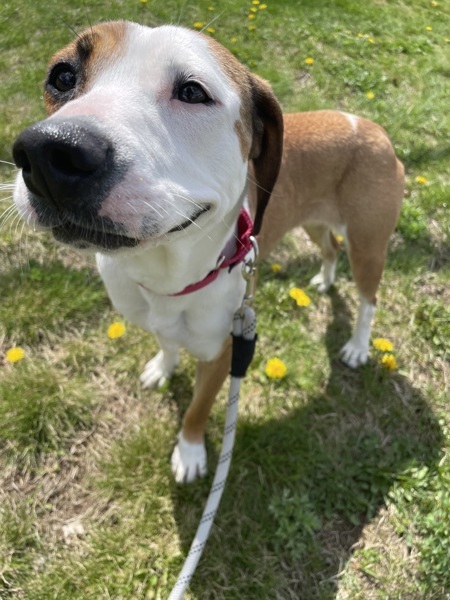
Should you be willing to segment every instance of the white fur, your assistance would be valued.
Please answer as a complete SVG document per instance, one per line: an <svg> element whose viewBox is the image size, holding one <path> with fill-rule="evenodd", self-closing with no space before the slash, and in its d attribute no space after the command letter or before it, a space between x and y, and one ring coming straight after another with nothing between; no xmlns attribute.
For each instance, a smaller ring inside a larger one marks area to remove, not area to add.
<svg viewBox="0 0 450 600"><path fill-rule="evenodd" d="M181 432L178 435L178 442L174 449L171 459L171 465L175 480L179 483L188 483L193 481L199 476L203 477L207 474L206 453L205 447L203 443L191 443L186 440Z"/></svg>
<svg viewBox="0 0 450 600"><path fill-rule="evenodd" d="M350 367L355 368L367 362L368 355L369 341L372 323L375 312L375 306L369 303L365 298L361 296L358 316L355 330L351 338L341 350L341 359Z"/></svg>

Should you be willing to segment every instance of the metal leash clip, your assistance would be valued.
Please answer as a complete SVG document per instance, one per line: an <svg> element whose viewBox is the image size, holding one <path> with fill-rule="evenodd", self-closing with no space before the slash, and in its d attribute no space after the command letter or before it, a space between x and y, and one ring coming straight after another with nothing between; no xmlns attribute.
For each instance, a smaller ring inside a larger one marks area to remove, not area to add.
<svg viewBox="0 0 450 600"><path fill-rule="evenodd" d="M245 260L242 266L242 275L246 283L246 288L241 308L243 310L245 306L249 306L252 305L254 299L255 279L257 268L257 264L259 253L259 249L257 241L253 235L249 237L253 249L252 256Z"/></svg>

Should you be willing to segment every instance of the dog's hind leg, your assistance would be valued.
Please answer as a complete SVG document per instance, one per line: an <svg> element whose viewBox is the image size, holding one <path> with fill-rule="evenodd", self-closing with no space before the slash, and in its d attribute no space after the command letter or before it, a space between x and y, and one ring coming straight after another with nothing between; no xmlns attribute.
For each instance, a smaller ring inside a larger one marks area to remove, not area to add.
<svg viewBox="0 0 450 600"><path fill-rule="evenodd" d="M333 234L327 226L323 225L309 225L303 226L311 240L317 244L321 250L322 258L322 263L320 272L311 279L311 284L315 285L321 293L326 292L335 280L335 275L338 250L339 246Z"/></svg>
<svg viewBox="0 0 450 600"><path fill-rule="evenodd" d="M217 394L221 388L230 370L231 358L231 335L225 342L219 355L213 361L198 361L197 368L195 387L192 401L184 417L182 429L179 434L177 444L173 452L171 462L173 472L177 482L193 482L197 476L203 476L207 473L206 454L204 439L205 429L209 415Z"/></svg>
<svg viewBox="0 0 450 600"><path fill-rule="evenodd" d="M354 279L359 292L360 304L355 329L351 338L344 346L341 351L341 360L353 369L367 362L371 329L376 307L376 294L380 282L384 264L385 251L382 247L371 253L367 247L359 253L350 241L348 245L350 263Z"/></svg>

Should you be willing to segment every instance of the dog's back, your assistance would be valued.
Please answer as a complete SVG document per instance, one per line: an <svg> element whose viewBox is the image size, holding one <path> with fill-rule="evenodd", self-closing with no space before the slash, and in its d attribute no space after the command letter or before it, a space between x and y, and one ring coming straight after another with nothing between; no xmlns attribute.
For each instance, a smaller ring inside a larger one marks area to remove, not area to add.
<svg viewBox="0 0 450 600"><path fill-rule="evenodd" d="M286 232L297 226L324 224L336 232L345 227L350 234L359 237L359 231L364 230L364 236L375 237L379 246L384 247L393 231L399 215L403 196L404 182L403 166L396 156L390 140L382 127L366 119L331 110L284 114L284 147L281 171L267 210L260 243L262 256L266 256Z"/></svg>

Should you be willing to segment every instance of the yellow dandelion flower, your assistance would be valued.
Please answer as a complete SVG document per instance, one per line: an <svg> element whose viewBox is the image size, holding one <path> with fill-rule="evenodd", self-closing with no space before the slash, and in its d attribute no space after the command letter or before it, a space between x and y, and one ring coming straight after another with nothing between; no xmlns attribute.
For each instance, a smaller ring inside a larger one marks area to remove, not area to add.
<svg viewBox="0 0 450 600"><path fill-rule="evenodd" d="M252 3L254 5L258 5L260 4L260 0L253 0Z"/></svg>
<svg viewBox="0 0 450 600"><path fill-rule="evenodd" d="M439 3L434 0L431 1L431 6L434 7L435 7L439 6Z"/></svg>
<svg viewBox="0 0 450 600"><path fill-rule="evenodd" d="M391 341L385 338L377 338L372 341L374 347L378 350L382 352L392 352L393 350L393 345Z"/></svg>
<svg viewBox="0 0 450 600"><path fill-rule="evenodd" d="M208 9L210 11L214 11L215 9L215 7L213 6L209 6Z"/></svg>
<svg viewBox="0 0 450 600"><path fill-rule="evenodd" d="M201 29L203 28L205 24L202 22L198 22L198 21L193 23L193 27L197 29Z"/></svg>
<svg viewBox="0 0 450 600"><path fill-rule="evenodd" d="M428 31L432 31L432 27L431 26L427 26L424 28Z"/></svg>
<svg viewBox="0 0 450 600"><path fill-rule="evenodd" d="M267 5L265 4L260 4L259 7L259 9L263 10L267 8Z"/></svg>
<svg viewBox="0 0 450 600"><path fill-rule="evenodd" d="M272 358L267 361L265 368L265 373L269 378L274 379L280 379L284 378L287 372L287 368L283 361L277 358Z"/></svg>
<svg viewBox="0 0 450 600"><path fill-rule="evenodd" d="M15 363L20 361L21 360L25 357L25 352L23 348L19 347L14 347L12 348L6 352L6 360L11 363Z"/></svg>
<svg viewBox="0 0 450 600"><path fill-rule="evenodd" d="M342 244L344 241L344 236L343 236L339 234L338 233L335 237L337 242L340 244Z"/></svg>
<svg viewBox="0 0 450 600"><path fill-rule="evenodd" d="M256 30L256 26L254 25L249 25L248 28L249 31L254 31Z"/></svg>
<svg viewBox="0 0 450 600"><path fill-rule="evenodd" d="M125 326L122 323L118 322L114 322L108 327L107 332L107 336L111 339L116 339L123 336L125 334L126 330Z"/></svg>
<svg viewBox="0 0 450 600"><path fill-rule="evenodd" d="M375 44L375 40L373 38L369 37L368 40L369 43L374 44Z"/></svg>
<svg viewBox="0 0 450 600"><path fill-rule="evenodd" d="M373 92L368 92L366 95L366 96L368 99L372 99L376 96L375 95Z"/></svg>
<svg viewBox="0 0 450 600"><path fill-rule="evenodd" d="M208 27L206 31L209 33L215 33L216 29L215 31L215 28L211 27Z"/></svg>
<svg viewBox="0 0 450 600"><path fill-rule="evenodd" d="M381 358L381 364L386 368L390 370L394 370L397 369L397 362L393 354L384 354Z"/></svg>
<svg viewBox="0 0 450 600"><path fill-rule="evenodd" d="M249 14L248 15L248 19L255 19L255 14L251 13Z"/></svg>
<svg viewBox="0 0 450 600"><path fill-rule="evenodd" d="M255 7L251 7L250 10L251 12L256 13L258 9Z"/></svg>
<svg viewBox="0 0 450 600"><path fill-rule="evenodd" d="M359 38L363 38L364 36L364 34L360 33L358 33L357 36Z"/></svg>
<svg viewBox="0 0 450 600"><path fill-rule="evenodd" d="M427 178L423 176L417 176L415 179L416 183L423 185L427 183Z"/></svg>
<svg viewBox="0 0 450 600"><path fill-rule="evenodd" d="M295 300L298 306L307 307L311 303L311 299L310 298L302 289L298 288L292 288L289 292L289 296Z"/></svg>
<svg viewBox="0 0 450 600"><path fill-rule="evenodd" d="M280 264L276 263L275 263L271 265L271 268L272 272L276 273L282 270L282 266Z"/></svg>
<svg viewBox="0 0 450 600"><path fill-rule="evenodd" d="M147 0L141 0L139 1L143 4L145 4L149 1Z"/></svg>
<svg viewBox="0 0 450 600"><path fill-rule="evenodd" d="M304 60L305 64L310 65L314 64L314 58L310 57L308 57Z"/></svg>
<svg viewBox="0 0 450 600"><path fill-rule="evenodd" d="M239 40L238 39L237 37L233 37L229 40L233 43L235 43Z"/></svg>

